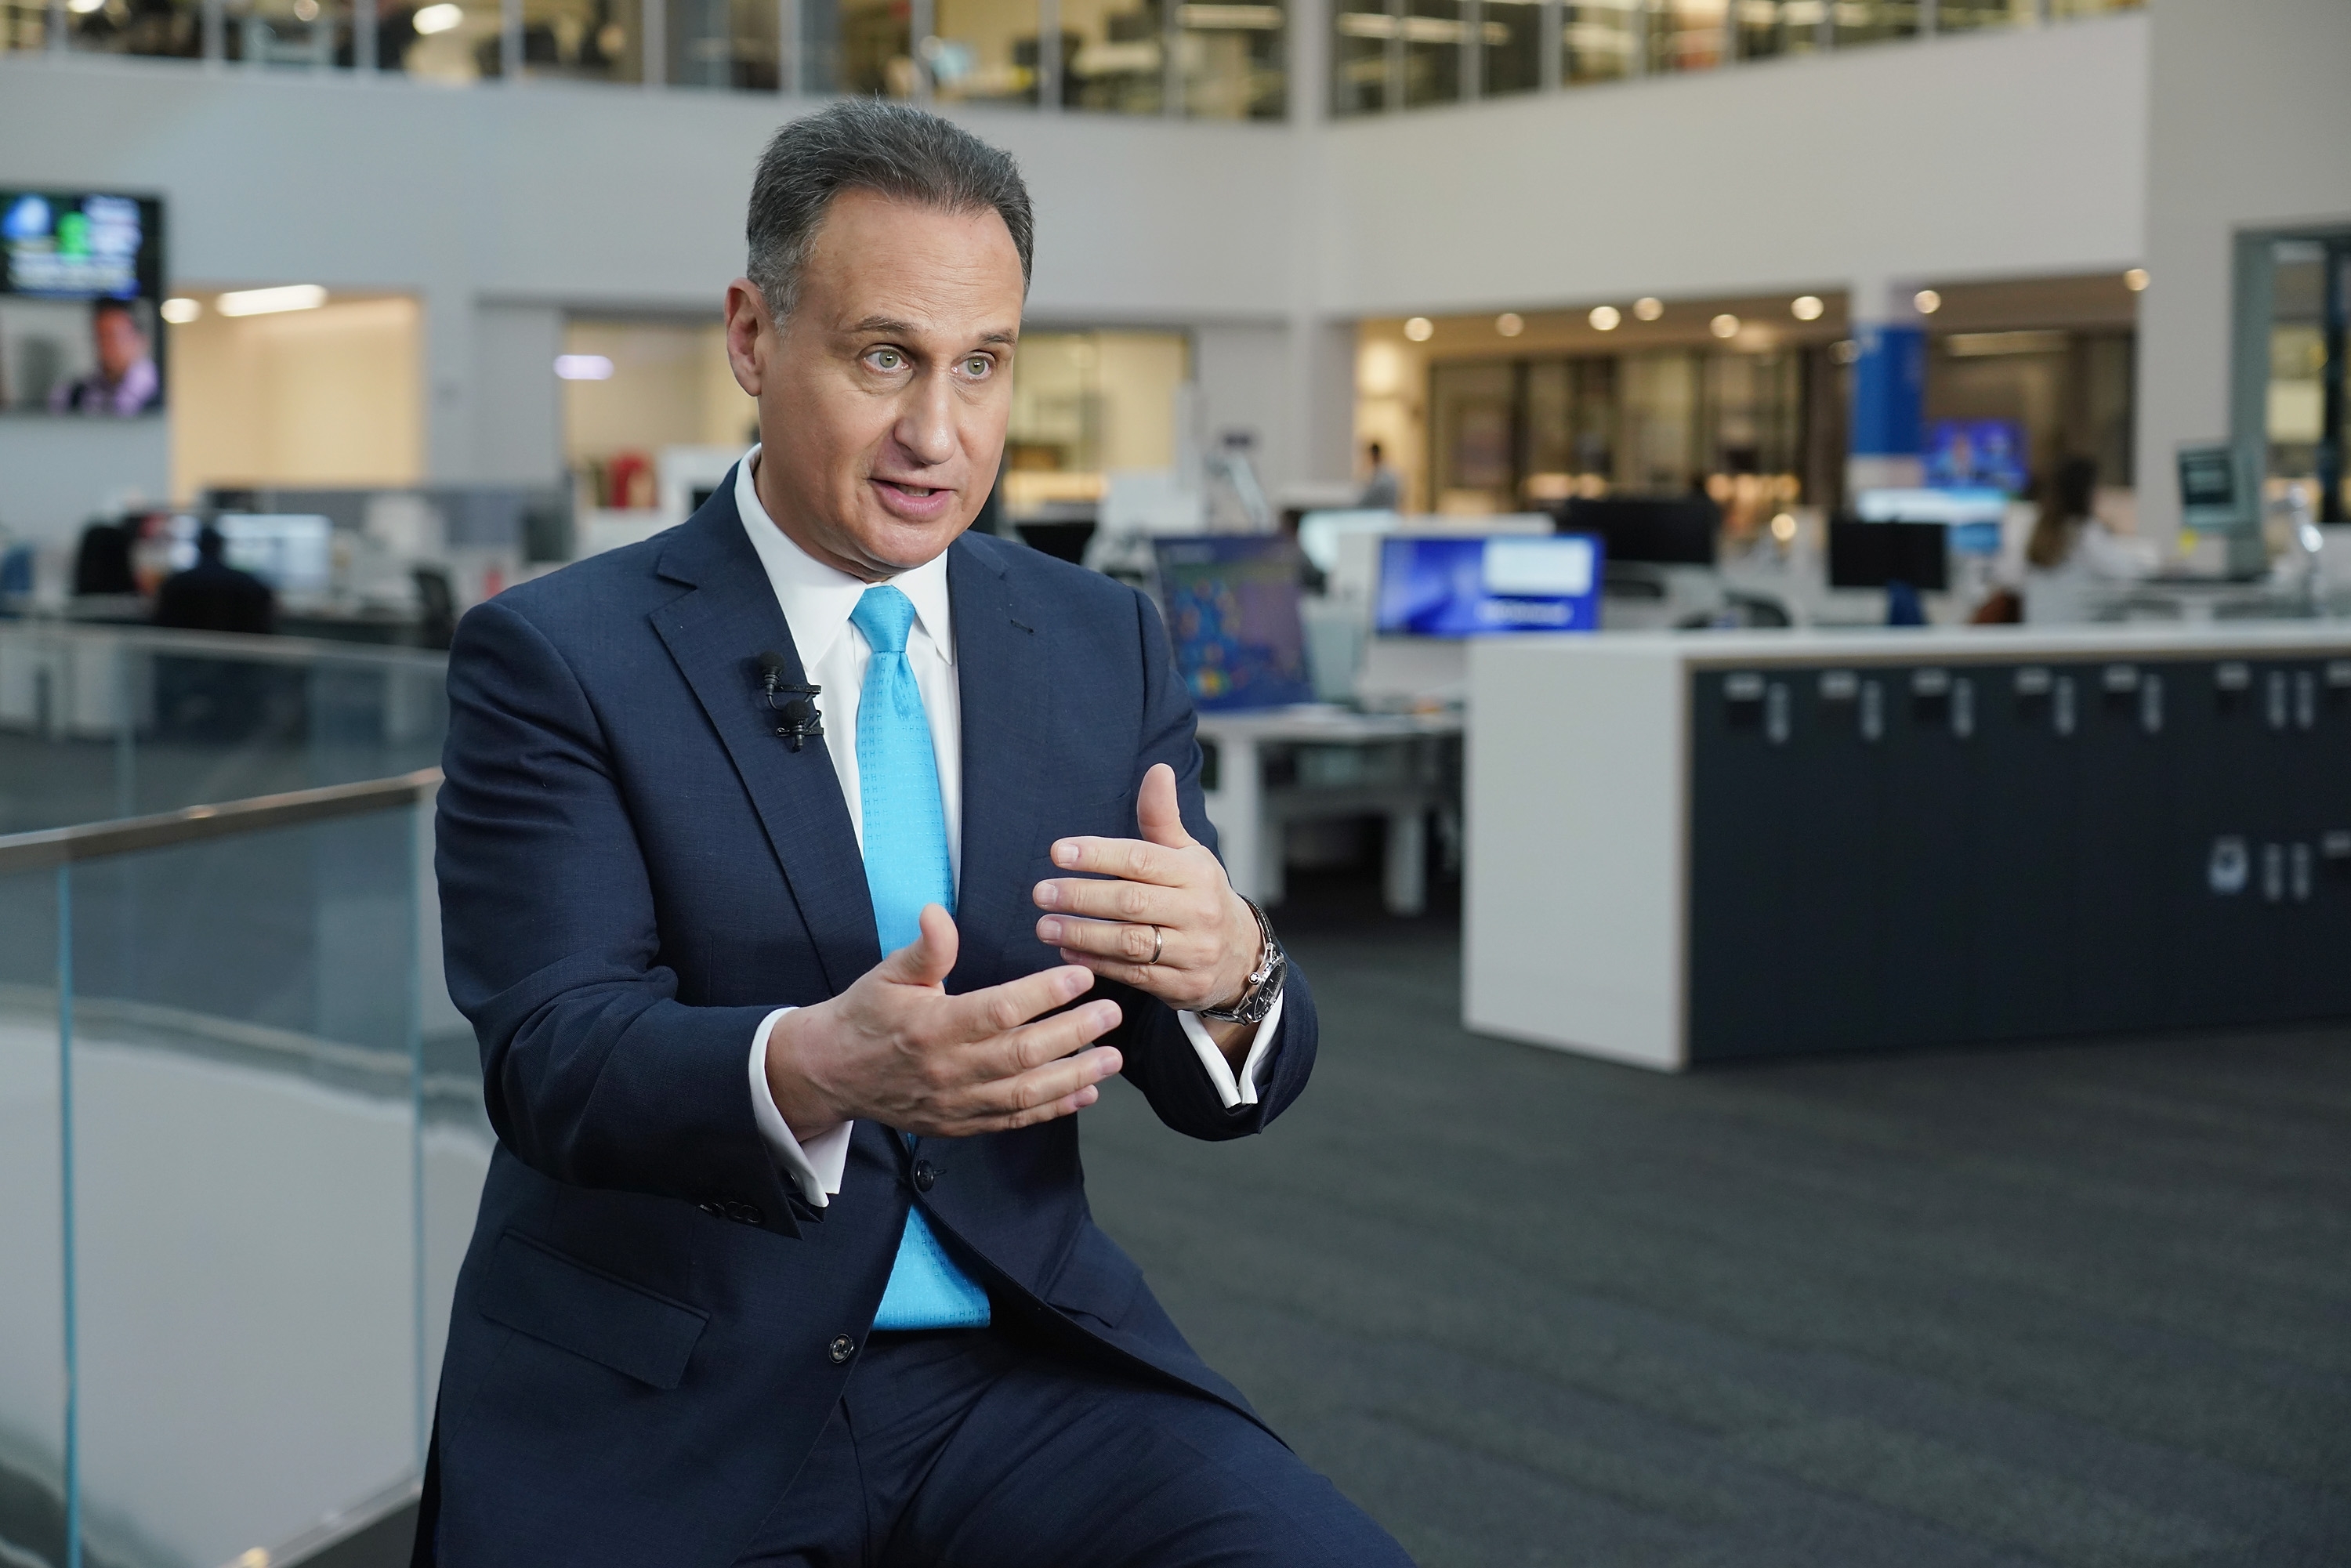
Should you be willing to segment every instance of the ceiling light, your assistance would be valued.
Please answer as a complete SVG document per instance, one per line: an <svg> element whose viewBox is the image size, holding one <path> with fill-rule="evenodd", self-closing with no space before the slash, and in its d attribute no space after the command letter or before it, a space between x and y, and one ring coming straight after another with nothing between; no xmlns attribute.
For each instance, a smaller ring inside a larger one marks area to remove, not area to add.
<svg viewBox="0 0 2351 1568"><path fill-rule="evenodd" d="M1503 312L1495 319L1495 329L1500 335L1507 338L1515 338L1523 331L1525 323L1520 316L1514 312Z"/></svg>
<svg viewBox="0 0 2351 1568"><path fill-rule="evenodd" d="M1770 531L1773 538L1783 545L1793 541L1799 530L1797 521L1792 513L1782 512L1773 517L1770 525Z"/></svg>
<svg viewBox="0 0 2351 1568"><path fill-rule="evenodd" d="M1602 305L1592 309L1588 317L1589 325L1595 329L1604 332L1614 330L1621 324L1622 314L1614 306Z"/></svg>
<svg viewBox="0 0 2351 1568"><path fill-rule="evenodd" d="M1431 320L1425 317L1416 316L1406 320L1404 327L1405 335L1411 340L1417 342L1427 341L1434 334L1434 326Z"/></svg>
<svg viewBox="0 0 2351 1568"><path fill-rule="evenodd" d="M68 0L68 9L77 15L89 15L102 9L106 0Z"/></svg>
<svg viewBox="0 0 2351 1568"><path fill-rule="evenodd" d="M1665 309L1663 301L1654 297L1643 297L1635 301L1633 309L1636 318L1643 321L1656 321L1661 318Z"/></svg>
<svg viewBox="0 0 2351 1568"><path fill-rule="evenodd" d="M593 354L562 354L554 360L554 371L559 378L569 381L604 381L611 378L614 369L613 362L609 357Z"/></svg>
<svg viewBox="0 0 2351 1568"><path fill-rule="evenodd" d="M1799 296L1792 301L1790 308L1793 318L1802 321L1812 321L1819 319L1823 314L1825 308L1823 301L1818 297L1811 295Z"/></svg>
<svg viewBox="0 0 2351 1568"><path fill-rule="evenodd" d="M2148 271L2142 267L2133 267L2124 272L2123 280L2126 287L2134 292L2143 291L2147 288L2150 280Z"/></svg>
<svg viewBox="0 0 2351 1568"><path fill-rule="evenodd" d="M1860 356L1859 343L1854 340L1846 339L1830 344L1829 354L1832 361L1840 365L1849 365L1855 363Z"/></svg>
<svg viewBox="0 0 2351 1568"><path fill-rule="evenodd" d="M1726 340L1737 335L1741 323L1736 315L1725 312L1713 317L1709 323L1709 330L1718 338Z"/></svg>
<svg viewBox="0 0 2351 1568"><path fill-rule="evenodd" d="M315 308L326 304L328 294L324 287L304 284L222 293L215 300L215 308L224 316L237 317Z"/></svg>
<svg viewBox="0 0 2351 1568"><path fill-rule="evenodd" d="M189 323L198 319L202 313L201 303L194 298L183 297L173 297L162 302L159 312L163 320L173 325Z"/></svg>
<svg viewBox="0 0 2351 1568"><path fill-rule="evenodd" d="M1942 298L1937 290L1928 288L1917 291L1913 298L1914 308L1922 315L1931 315L1938 311L1943 303Z"/></svg>
<svg viewBox="0 0 2351 1568"><path fill-rule="evenodd" d="M417 34L428 36L448 31L459 26L464 21L464 11L459 5L444 1L423 6L414 13L412 24Z"/></svg>

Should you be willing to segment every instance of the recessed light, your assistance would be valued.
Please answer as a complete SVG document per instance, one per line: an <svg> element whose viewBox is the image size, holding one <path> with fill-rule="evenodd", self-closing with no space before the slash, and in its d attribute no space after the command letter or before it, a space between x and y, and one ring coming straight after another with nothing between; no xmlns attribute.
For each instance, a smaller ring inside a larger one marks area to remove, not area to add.
<svg viewBox="0 0 2351 1568"><path fill-rule="evenodd" d="M1522 318L1515 312L1504 312L1496 317L1495 330L1500 335L1507 338L1515 338L1524 330L1524 322Z"/></svg>
<svg viewBox="0 0 2351 1568"><path fill-rule="evenodd" d="M1740 320L1736 315L1726 312L1714 316L1709 322L1709 330L1719 339L1729 339L1737 334L1740 327Z"/></svg>
<svg viewBox="0 0 2351 1568"><path fill-rule="evenodd" d="M1602 305L1593 308L1588 315L1588 322L1593 329L1604 332L1614 330L1622 322L1622 314L1617 308L1608 305Z"/></svg>
<svg viewBox="0 0 2351 1568"><path fill-rule="evenodd" d="M1658 320L1664 313L1665 308L1663 301L1654 297L1644 297L1635 301L1634 313L1638 319L1646 322Z"/></svg>
<svg viewBox="0 0 2351 1568"><path fill-rule="evenodd" d="M223 316L236 317L317 308L327 303L328 292L322 286L306 284L258 288L225 293L215 298L215 308Z"/></svg>
<svg viewBox="0 0 2351 1568"><path fill-rule="evenodd" d="M554 360L554 371L559 378L569 381L604 381L611 378L614 369L613 362L609 357L594 354L561 354Z"/></svg>
<svg viewBox="0 0 2351 1568"><path fill-rule="evenodd" d="M460 26L465 17L462 7L446 0L426 5L415 11L411 25L419 35L430 36L451 30Z"/></svg>
<svg viewBox="0 0 2351 1568"><path fill-rule="evenodd" d="M1782 512L1773 517L1770 525L1770 530L1773 538L1782 544L1792 543L1799 530L1796 519L1791 513Z"/></svg>
<svg viewBox="0 0 2351 1568"><path fill-rule="evenodd" d="M1805 295L1798 297L1792 301L1790 308L1792 316L1799 320L1811 321L1819 319L1824 313L1825 307L1823 302L1818 296Z"/></svg>
<svg viewBox="0 0 2351 1568"><path fill-rule="evenodd" d="M1917 292L1913 298L1914 307L1921 315L1932 315L1939 309L1943 302L1942 298L1936 289L1927 288Z"/></svg>
<svg viewBox="0 0 2351 1568"><path fill-rule="evenodd" d="M193 298L175 297L164 300L160 307L159 313L163 320L174 325L190 323L202 315L202 304Z"/></svg>
<svg viewBox="0 0 2351 1568"><path fill-rule="evenodd" d="M1417 342L1427 341L1434 334L1434 323L1426 317L1416 316L1407 319L1404 327L1405 335L1411 340Z"/></svg>
<svg viewBox="0 0 2351 1568"><path fill-rule="evenodd" d="M2134 292L2144 291L2148 286L2150 279L2148 271L2142 267L2133 267L2124 272L2123 280L2126 287Z"/></svg>

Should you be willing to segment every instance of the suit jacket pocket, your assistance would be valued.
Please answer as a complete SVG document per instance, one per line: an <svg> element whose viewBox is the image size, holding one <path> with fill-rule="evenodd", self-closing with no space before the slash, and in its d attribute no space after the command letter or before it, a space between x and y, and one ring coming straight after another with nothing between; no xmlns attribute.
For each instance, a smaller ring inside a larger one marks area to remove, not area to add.
<svg viewBox="0 0 2351 1568"><path fill-rule="evenodd" d="M1113 1327L1123 1320L1142 1284L1142 1273L1138 1266L1097 1227L1089 1221L1082 1226L1068 1260L1045 1296L1058 1309L1083 1313Z"/></svg>
<svg viewBox="0 0 2351 1568"><path fill-rule="evenodd" d="M490 1320L664 1391L679 1386L693 1349L708 1321L706 1313L593 1269L510 1229L500 1237L479 1293L479 1311Z"/></svg>

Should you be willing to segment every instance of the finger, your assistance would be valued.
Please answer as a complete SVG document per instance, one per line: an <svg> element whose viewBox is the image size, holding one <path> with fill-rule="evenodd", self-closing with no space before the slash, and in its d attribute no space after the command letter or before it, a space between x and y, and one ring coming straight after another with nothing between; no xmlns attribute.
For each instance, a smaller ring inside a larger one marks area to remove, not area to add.
<svg viewBox="0 0 2351 1568"><path fill-rule="evenodd" d="M1117 1027L1123 1015L1117 1003L1104 999L1026 1025L985 1049L986 1057L975 1056L977 1076L985 1082L1009 1079L1051 1062L1072 1057Z"/></svg>
<svg viewBox="0 0 2351 1568"><path fill-rule="evenodd" d="M1073 948L1063 948L1060 955L1069 963L1085 967L1096 975L1131 986L1170 1001L1177 999L1165 994L1168 982L1179 978L1175 971L1165 966L1155 967L1136 963L1125 958L1095 955Z"/></svg>
<svg viewBox="0 0 2351 1568"><path fill-rule="evenodd" d="M1188 862L1194 858L1182 850L1135 840L1092 837L1074 837L1055 841L1050 853L1055 865L1062 869L1099 873L1165 886L1187 886L1197 875Z"/></svg>
<svg viewBox="0 0 2351 1568"><path fill-rule="evenodd" d="M1150 924L1048 916L1038 922L1040 940L1068 952L1119 960L1143 966L1171 957L1180 946L1188 951L1175 929Z"/></svg>
<svg viewBox="0 0 2351 1568"><path fill-rule="evenodd" d="M1152 843L1175 848L1189 848L1196 842L1184 826L1176 790L1175 771L1168 764L1159 763L1147 769L1137 800L1137 821L1143 838Z"/></svg>
<svg viewBox="0 0 2351 1568"><path fill-rule="evenodd" d="M960 941L953 918L939 904L925 904L918 916L919 934L914 941L885 956L881 967L883 977L893 983L926 987L941 986L954 967Z"/></svg>
<svg viewBox="0 0 2351 1568"><path fill-rule="evenodd" d="M969 1044L1009 1032L1035 1018L1076 999L1092 987L1092 976L1078 966L1067 966L1027 976L954 998L945 1038Z"/></svg>
<svg viewBox="0 0 2351 1568"><path fill-rule="evenodd" d="M1098 1092L1094 1085L1119 1071L1123 1062L1118 1051L1102 1046L986 1085L975 1094L970 1112L1005 1128L1030 1125L1091 1104Z"/></svg>
<svg viewBox="0 0 2351 1568"><path fill-rule="evenodd" d="M1186 897L1182 891L1148 883L1070 878L1040 882L1032 892L1033 901L1040 909L1083 916L1176 925L1196 917L1197 899Z"/></svg>

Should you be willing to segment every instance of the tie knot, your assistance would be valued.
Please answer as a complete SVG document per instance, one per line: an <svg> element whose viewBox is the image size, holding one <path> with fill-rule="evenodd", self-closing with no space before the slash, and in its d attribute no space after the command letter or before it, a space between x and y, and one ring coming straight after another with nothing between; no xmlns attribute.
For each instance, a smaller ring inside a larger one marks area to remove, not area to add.
<svg viewBox="0 0 2351 1568"><path fill-rule="evenodd" d="M862 595L852 615L851 622L862 632L875 653L901 653L904 650L915 611L911 601L902 591L885 584L870 587Z"/></svg>

